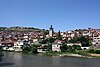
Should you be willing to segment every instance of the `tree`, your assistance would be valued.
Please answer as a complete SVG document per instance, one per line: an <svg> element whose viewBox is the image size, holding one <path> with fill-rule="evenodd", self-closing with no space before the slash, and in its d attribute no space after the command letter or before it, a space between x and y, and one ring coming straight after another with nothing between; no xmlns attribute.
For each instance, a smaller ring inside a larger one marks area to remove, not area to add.
<svg viewBox="0 0 100 67"><path fill-rule="evenodd" d="M81 50L81 46L77 45L73 45L72 47L76 50Z"/></svg>
<svg viewBox="0 0 100 67"><path fill-rule="evenodd" d="M77 37L72 39L67 42L72 43L79 43L80 42L81 43L83 47L87 47L90 46L89 40L83 36L79 36L81 37Z"/></svg>
<svg viewBox="0 0 100 67"><path fill-rule="evenodd" d="M45 44L48 42L47 39L43 39L45 40L41 40L43 41L40 43Z"/></svg>
<svg viewBox="0 0 100 67"><path fill-rule="evenodd" d="M22 52L25 53L34 53L34 54L38 53L37 50L37 48L39 45L32 44L31 46L27 46L23 48Z"/></svg>
<svg viewBox="0 0 100 67"><path fill-rule="evenodd" d="M68 41L70 43L77 43L77 39L75 38Z"/></svg>
<svg viewBox="0 0 100 67"><path fill-rule="evenodd" d="M45 44L49 42L50 43L52 43L56 40L54 38L50 37L51 38L47 38L42 41L42 44Z"/></svg>
<svg viewBox="0 0 100 67"><path fill-rule="evenodd" d="M66 52L70 52L71 53L75 51L75 49L71 46L67 46L67 48Z"/></svg>
<svg viewBox="0 0 100 67"><path fill-rule="evenodd" d="M31 51L30 48L31 47L24 47L22 51L24 53L29 53Z"/></svg>
<svg viewBox="0 0 100 67"><path fill-rule="evenodd" d="M43 29L43 31L44 35L45 35L49 34L49 30L47 30Z"/></svg>
<svg viewBox="0 0 100 67"><path fill-rule="evenodd" d="M63 43L60 48L61 50L61 52L66 52L68 50L68 46L67 45Z"/></svg>
<svg viewBox="0 0 100 67"><path fill-rule="evenodd" d="M62 37L60 33L60 30L59 30L57 38L58 40L62 40Z"/></svg>
<svg viewBox="0 0 100 67"><path fill-rule="evenodd" d="M0 45L0 61L2 61L2 57L3 55L2 51L2 47Z"/></svg>
<svg viewBox="0 0 100 67"><path fill-rule="evenodd" d="M48 51L52 51L52 46L53 45L49 44L47 50Z"/></svg>
<svg viewBox="0 0 100 67"><path fill-rule="evenodd" d="M33 44L32 46L31 44L30 50L31 48L31 52L35 54L38 53L37 48L37 46Z"/></svg>
<svg viewBox="0 0 100 67"><path fill-rule="evenodd" d="M90 46L89 40L83 36L82 35L79 39L79 40L82 44L83 47L87 47Z"/></svg>
<svg viewBox="0 0 100 67"><path fill-rule="evenodd" d="M50 37L51 38L47 38L47 41L51 43L52 43L56 40L54 38Z"/></svg>

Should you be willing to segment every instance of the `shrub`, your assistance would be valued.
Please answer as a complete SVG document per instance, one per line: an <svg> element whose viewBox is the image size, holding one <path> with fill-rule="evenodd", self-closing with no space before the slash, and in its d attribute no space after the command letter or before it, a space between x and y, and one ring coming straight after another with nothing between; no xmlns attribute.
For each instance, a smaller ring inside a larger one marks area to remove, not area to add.
<svg viewBox="0 0 100 67"><path fill-rule="evenodd" d="M96 55L97 54L100 54L100 50L95 50Z"/></svg>
<svg viewBox="0 0 100 67"><path fill-rule="evenodd" d="M3 55L2 51L2 47L0 45L0 61L2 61L2 57Z"/></svg>
<svg viewBox="0 0 100 67"><path fill-rule="evenodd" d="M95 53L95 50L93 49L91 49L87 52L91 53Z"/></svg>
<svg viewBox="0 0 100 67"><path fill-rule="evenodd" d="M29 53L31 51L30 48L31 47L24 47L22 51L24 53Z"/></svg>

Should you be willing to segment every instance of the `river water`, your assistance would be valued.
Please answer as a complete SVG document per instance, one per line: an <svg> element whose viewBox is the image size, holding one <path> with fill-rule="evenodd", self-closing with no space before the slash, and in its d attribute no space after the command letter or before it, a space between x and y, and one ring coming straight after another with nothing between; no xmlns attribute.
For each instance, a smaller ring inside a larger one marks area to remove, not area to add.
<svg viewBox="0 0 100 67"><path fill-rule="evenodd" d="M54 57L50 56L42 56L30 55L26 55L19 53L9 52L5 52L3 58L1 63L0 61L0 67L100 67L100 59L95 59L97 58L93 59L89 58L87 59L88 58L84 58L70 57L60 57L52 56Z"/></svg>

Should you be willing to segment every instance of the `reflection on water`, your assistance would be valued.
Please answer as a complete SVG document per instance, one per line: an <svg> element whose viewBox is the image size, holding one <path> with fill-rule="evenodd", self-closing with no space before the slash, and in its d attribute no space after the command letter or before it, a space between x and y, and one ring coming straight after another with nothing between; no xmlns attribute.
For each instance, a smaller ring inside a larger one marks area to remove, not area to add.
<svg viewBox="0 0 100 67"><path fill-rule="evenodd" d="M0 66L9 66L15 64L13 63L0 63Z"/></svg>
<svg viewBox="0 0 100 67"><path fill-rule="evenodd" d="M60 60L61 58L56 56L52 56L52 63L53 67L59 67L60 62L61 64Z"/></svg>
<svg viewBox="0 0 100 67"><path fill-rule="evenodd" d="M24 55L20 53L9 52L5 52L4 55L3 60L4 61L0 62L0 67L100 67L100 63L99 65L100 61L100 59L90 59L82 58L68 57L61 57L51 56L53 57L49 56L38 56L34 55L36 56L32 55Z"/></svg>

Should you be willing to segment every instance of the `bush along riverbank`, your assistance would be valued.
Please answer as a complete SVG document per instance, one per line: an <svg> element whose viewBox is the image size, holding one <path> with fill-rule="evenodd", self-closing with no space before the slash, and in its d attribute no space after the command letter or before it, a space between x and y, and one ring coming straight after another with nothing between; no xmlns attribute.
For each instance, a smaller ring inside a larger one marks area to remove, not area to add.
<svg viewBox="0 0 100 67"><path fill-rule="evenodd" d="M3 52L2 51L2 47L0 47L0 61L2 61Z"/></svg>
<svg viewBox="0 0 100 67"><path fill-rule="evenodd" d="M69 51L59 52L48 51L44 53L39 53L39 55L53 56L66 57L70 56L73 57L77 57L90 58L100 58L100 50L96 50L90 49L88 50L77 50L71 51L73 50Z"/></svg>
<svg viewBox="0 0 100 67"><path fill-rule="evenodd" d="M55 56L64 57L68 56L79 57L92 58L96 58L94 57L100 58L100 50L92 50L94 49L87 50L83 50L78 46L67 46L63 45L61 48L61 51L60 52L56 52L55 50L55 52L51 50L49 50L44 53L38 53L37 48L39 45L30 45L32 46L24 47L22 53L27 54L33 54L37 55L41 55L45 56L43 55L48 56Z"/></svg>
<svg viewBox="0 0 100 67"><path fill-rule="evenodd" d="M22 51L22 53L27 54L38 54L38 53L37 49L38 45L32 45L30 46L24 47Z"/></svg>
<svg viewBox="0 0 100 67"><path fill-rule="evenodd" d="M69 56L74 57L83 57L90 58L90 54L86 52L82 51L81 53L81 51L75 52L55 52L49 51L45 53L40 53L40 55L53 56L65 57Z"/></svg>

